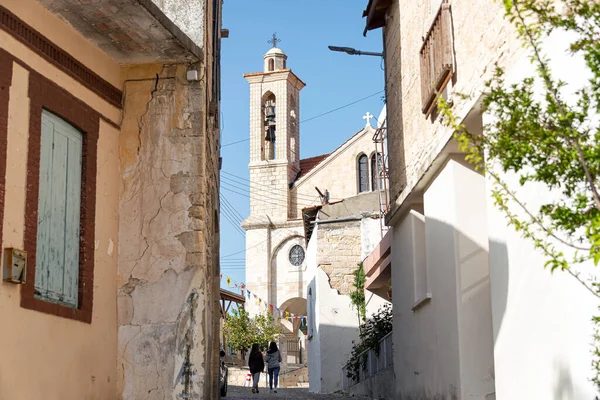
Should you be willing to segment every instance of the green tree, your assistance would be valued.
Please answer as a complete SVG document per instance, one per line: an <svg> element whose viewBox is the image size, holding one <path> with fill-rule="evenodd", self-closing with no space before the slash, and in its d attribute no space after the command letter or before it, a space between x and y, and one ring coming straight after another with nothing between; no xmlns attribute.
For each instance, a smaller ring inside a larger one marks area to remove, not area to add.
<svg viewBox="0 0 600 400"><path fill-rule="evenodd" d="M507 84L503 69L498 68L493 78L486 83L486 95L483 106L486 113L492 116L492 122L485 126L483 135L471 134L454 114L451 106L442 99L438 103L445 123L454 129L455 137L469 161L491 178L494 203L505 215L509 224L546 256L546 267L553 271L562 271L570 275L596 297L600 297L600 286L591 278L582 276L578 271L578 266L589 261L597 266L600 260L600 197L597 179L600 173L600 131L598 124L600 105L600 3L596 0L503 0L507 17L514 25L536 68L535 74L516 83ZM542 48L543 41L556 30L571 34L570 51L584 60L590 76L584 86L572 95L567 96L564 83L556 78L550 67L550 63ZM512 186L505 180L506 174L518 177L521 186L533 183L545 185L552 194L540 207L529 206L518 194L518 187ZM594 350L594 383L600 388L598 333ZM593 321L598 325L600 318L592 317Z"/></svg>
<svg viewBox="0 0 600 400"><path fill-rule="evenodd" d="M280 333L280 325L276 323L273 317L269 312L265 314L261 314L254 317L253 322L255 334L254 342L259 344L262 350L266 350L271 341L275 341Z"/></svg>
<svg viewBox="0 0 600 400"><path fill-rule="evenodd" d="M241 352L243 358L245 358L245 354L254 342L254 329L251 323L248 313L243 306L238 308L234 309L227 316L224 325L223 331L224 335L227 340L227 344L232 348Z"/></svg>
<svg viewBox="0 0 600 400"><path fill-rule="evenodd" d="M279 325L270 314L260 314L250 318L248 313L243 306L231 311L225 321L223 332L229 346L241 352L243 359L246 353L255 342L261 346L261 350L266 348L271 341L275 341L280 333L280 329Z"/></svg>

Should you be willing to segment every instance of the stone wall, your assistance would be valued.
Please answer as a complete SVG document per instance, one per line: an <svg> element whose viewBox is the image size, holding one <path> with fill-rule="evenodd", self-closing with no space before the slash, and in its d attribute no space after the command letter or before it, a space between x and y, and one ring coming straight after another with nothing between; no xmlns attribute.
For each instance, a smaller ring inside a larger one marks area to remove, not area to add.
<svg viewBox="0 0 600 400"><path fill-rule="evenodd" d="M421 85L419 51L437 10L428 2L417 2L406 0L396 0L390 7L384 30L384 39L386 55L386 82L388 117L388 142L390 181L391 217L428 169L451 137L452 132L440 124L440 117L435 113L426 117L421 110ZM496 61L501 66L506 66L514 59L521 46L516 40L512 26L504 19L504 11L502 2L484 2L476 0L456 0L451 3L453 27L455 66L456 71L446 90L445 97L454 101L454 110L459 118L464 118L479 99L485 81L493 73ZM455 93L460 93L470 97L465 99ZM399 64L400 68L391 68Z"/></svg>
<svg viewBox="0 0 600 400"><path fill-rule="evenodd" d="M370 157L375 153L375 145L372 139L375 132L375 128L369 127L358 132L326 159L322 166L316 167L295 183L292 193L292 202L296 204L295 216L301 216L301 210L311 204L320 204L319 194L314 190L316 185L323 193L328 189L331 202L352 197L358 195L358 158L362 153L369 157L368 169L369 183L371 176L370 172L371 168Z"/></svg>
<svg viewBox="0 0 600 400"><path fill-rule="evenodd" d="M361 225L360 221L323 224L319 227L318 246L318 255L317 253L319 267L327 274L331 288L337 290L339 294L346 295L354 290L353 282L354 278L353 272L359 267L356 265L362 261L361 254Z"/></svg>
<svg viewBox="0 0 600 400"><path fill-rule="evenodd" d="M250 84L250 179L251 183L250 196L250 221L268 215L273 222L283 223L288 219L289 193L288 185L296 176L299 170L299 143L297 123L299 112L299 92L305 85L290 70L288 69L269 73L253 73L244 75ZM263 97L268 93L272 93L275 97L277 114L276 119L275 159L271 160L266 160L263 105Z"/></svg>

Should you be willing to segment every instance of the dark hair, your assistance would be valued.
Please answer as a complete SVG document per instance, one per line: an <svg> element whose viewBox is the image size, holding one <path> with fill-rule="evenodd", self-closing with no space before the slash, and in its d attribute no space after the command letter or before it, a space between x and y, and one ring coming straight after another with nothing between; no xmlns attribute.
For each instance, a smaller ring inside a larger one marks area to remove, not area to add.
<svg viewBox="0 0 600 400"><path fill-rule="evenodd" d="M255 342L252 346L250 354L252 354L260 352L259 345L256 343Z"/></svg>
<svg viewBox="0 0 600 400"><path fill-rule="evenodd" d="M278 351L278 347L276 343L274 341L270 343L269 350L270 353L274 353L274 352Z"/></svg>

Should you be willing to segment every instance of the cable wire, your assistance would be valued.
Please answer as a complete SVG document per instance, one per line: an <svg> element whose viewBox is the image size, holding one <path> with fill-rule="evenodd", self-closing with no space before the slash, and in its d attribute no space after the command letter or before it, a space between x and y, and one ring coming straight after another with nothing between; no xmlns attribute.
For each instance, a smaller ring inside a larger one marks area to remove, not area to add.
<svg viewBox="0 0 600 400"><path fill-rule="evenodd" d="M382 90L378 92L357 100L339 107L334 109L304 120L300 121L300 124L319 118L332 113L348 107L370 98L380 94L386 90ZM244 142L248 141L251 139L249 138L241 140L221 145L221 148L226 147Z"/></svg>

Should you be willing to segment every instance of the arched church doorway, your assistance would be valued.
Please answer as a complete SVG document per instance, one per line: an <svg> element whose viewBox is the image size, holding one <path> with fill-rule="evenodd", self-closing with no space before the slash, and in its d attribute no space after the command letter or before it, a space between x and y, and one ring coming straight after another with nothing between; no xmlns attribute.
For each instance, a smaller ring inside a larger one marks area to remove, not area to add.
<svg viewBox="0 0 600 400"><path fill-rule="evenodd" d="M279 308L283 317L279 319L281 326L281 334L279 338L279 342L284 365L284 369L292 369L301 367L307 364L306 337L306 324L305 317L307 313L307 302L305 298L295 297L287 300L282 303Z"/></svg>

